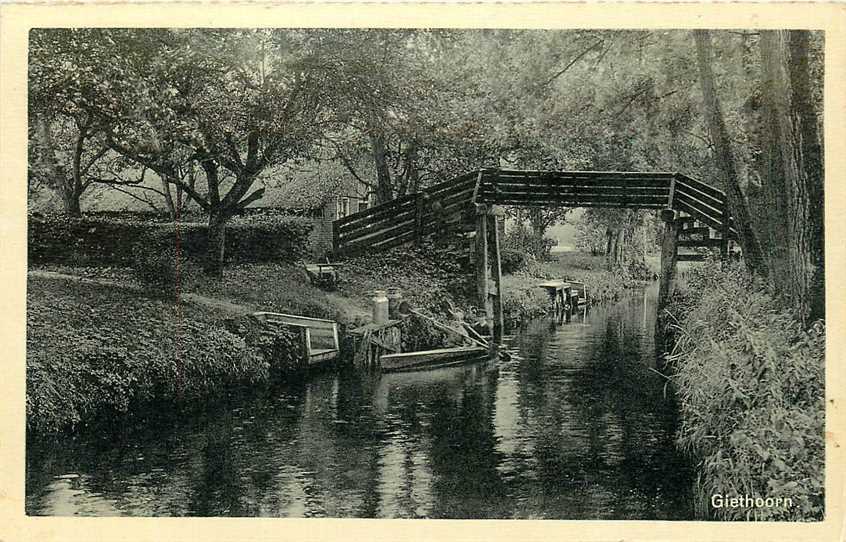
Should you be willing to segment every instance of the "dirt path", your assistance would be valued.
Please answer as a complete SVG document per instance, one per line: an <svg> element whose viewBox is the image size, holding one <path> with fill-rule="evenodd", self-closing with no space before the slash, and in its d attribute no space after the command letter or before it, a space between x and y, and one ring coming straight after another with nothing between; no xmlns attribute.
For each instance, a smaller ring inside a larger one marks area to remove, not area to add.
<svg viewBox="0 0 846 542"><path fill-rule="evenodd" d="M180 296L182 301L237 316L253 313L258 309L252 306L233 303L228 301L193 293L184 293ZM29 270L28 276L53 280L67 280L82 283L88 283L117 288L138 293L144 293L140 287L123 282L105 279L93 278L45 270Z"/></svg>

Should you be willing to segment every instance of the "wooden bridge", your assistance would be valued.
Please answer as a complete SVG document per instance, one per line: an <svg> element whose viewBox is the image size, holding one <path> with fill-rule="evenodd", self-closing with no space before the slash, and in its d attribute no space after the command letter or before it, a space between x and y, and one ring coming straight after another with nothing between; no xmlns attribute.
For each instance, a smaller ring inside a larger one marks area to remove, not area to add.
<svg viewBox="0 0 846 542"><path fill-rule="evenodd" d="M698 248L720 249L721 258L727 258L731 241L737 237L724 192L684 174L669 172L545 171L498 169L482 169L337 220L333 226L333 246L336 256L347 256L383 250L421 240L431 232L449 232L474 233L478 301L486 310L494 338L500 337L502 326L502 303L499 294L501 275L498 223L503 215L498 205L635 208L656 209L666 224L661 259L662 274L659 306L667 300L672 292L677 261L699 261L705 258ZM679 253L679 247L695 251Z"/></svg>

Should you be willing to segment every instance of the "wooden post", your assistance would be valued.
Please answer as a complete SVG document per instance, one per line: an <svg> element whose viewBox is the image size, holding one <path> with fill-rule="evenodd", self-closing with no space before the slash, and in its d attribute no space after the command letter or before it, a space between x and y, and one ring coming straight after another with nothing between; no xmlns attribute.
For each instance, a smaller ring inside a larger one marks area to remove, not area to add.
<svg viewBox="0 0 846 542"><path fill-rule="evenodd" d="M492 336L492 308L490 305L488 283L488 250L487 227L487 205L481 204L476 207L476 215L477 226L475 242L475 256L477 299L480 307L486 311L486 320L488 324L489 330Z"/></svg>
<svg viewBox="0 0 846 542"><path fill-rule="evenodd" d="M720 246L721 252L721 259L724 265L728 263L729 250L730 226L731 222L727 200L723 203L722 214L722 242Z"/></svg>
<svg viewBox="0 0 846 542"><path fill-rule="evenodd" d="M340 245L340 237L339 226L337 222L333 221L332 224L332 250L333 256L337 256L341 254Z"/></svg>
<svg viewBox="0 0 846 542"><path fill-rule="evenodd" d="M665 209L661 211L661 218L664 222L664 231L661 256L661 272L658 301L658 308L659 312L664 309L674 291L677 255L678 230L677 228L676 213L671 209Z"/></svg>
<svg viewBox="0 0 846 542"><path fill-rule="evenodd" d="M422 192L415 193L415 244L420 245L423 238L423 231L425 211L425 196Z"/></svg>
<svg viewBox="0 0 846 542"><path fill-rule="evenodd" d="M499 226L502 212L500 208L494 207L491 211L489 218L488 227L491 231L491 247L492 253L491 257L492 271L492 275L496 291L493 301L493 331L492 335L494 343L500 344L502 340L504 321L502 293L502 280Z"/></svg>

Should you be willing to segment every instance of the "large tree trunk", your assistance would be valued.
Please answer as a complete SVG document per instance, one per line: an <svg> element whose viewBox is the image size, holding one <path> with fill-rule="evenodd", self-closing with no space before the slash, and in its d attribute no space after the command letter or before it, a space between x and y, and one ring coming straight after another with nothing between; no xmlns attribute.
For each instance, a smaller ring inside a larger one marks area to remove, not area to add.
<svg viewBox="0 0 846 542"><path fill-rule="evenodd" d="M172 221L177 220L178 214L178 207L176 202L175 202L171 192L171 183L168 182L166 178L160 177L161 180L162 190L168 211L169 216ZM177 194L180 192L177 188Z"/></svg>
<svg viewBox="0 0 846 542"><path fill-rule="evenodd" d="M697 57L706 121L710 137L713 142L716 162L722 175L729 208L740 237L739 241L744 255L744 260L749 271L766 275L767 271L759 241L752 227L751 218L746 201L740 186L740 180L727 128L725 124L716 90L716 84L711 65L712 54L710 33L706 30L694 30L693 34L696 42Z"/></svg>
<svg viewBox="0 0 846 542"><path fill-rule="evenodd" d="M62 193L62 200L64 212L68 215L77 218L82 216L81 210L80 195L69 186L64 186Z"/></svg>
<svg viewBox="0 0 846 542"><path fill-rule="evenodd" d="M207 240L207 251L204 271L207 275L215 277L222 277L223 273L225 242L225 232L226 216L219 210L214 210L209 213Z"/></svg>
<svg viewBox="0 0 846 542"><path fill-rule="evenodd" d="M808 37L806 31L764 31L761 35L761 53L765 92L764 96L767 142L765 148L768 166L764 186L772 207L768 222L772 248L769 255L773 286L790 304L798 308L803 323L824 316L823 256L823 189L822 158L815 111L810 94L808 60Z"/></svg>
<svg viewBox="0 0 846 542"><path fill-rule="evenodd" d="M74 175L79 175L79 162L81 154L81 148L84 136L80 135L74 153L74 167L70 173L57 159L50 128L44 116L37 119L37 127L36 131L44 150L43 154L44 166L48 170L50 186L54 193L58 195L62 203L64 212L70 216L81 217L81 207L80 202L82 190L78 190Z"/></svg>
<svg viewBox="0 0 846 542"><path fill-rule="evenodd" d="M387 150L383 134L371 134L370 138L371 140L372 150L377 178L376 194L377 204L385 203L393 199L393 189L389 164L387 158Z"/></svg>

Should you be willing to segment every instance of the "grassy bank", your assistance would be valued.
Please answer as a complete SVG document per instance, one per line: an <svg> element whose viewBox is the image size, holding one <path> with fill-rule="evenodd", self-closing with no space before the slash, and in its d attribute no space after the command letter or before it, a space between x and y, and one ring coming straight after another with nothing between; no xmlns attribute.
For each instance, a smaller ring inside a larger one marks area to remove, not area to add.
<svg viewBox="0 0 846 542"><path fill-rule="evenodd" d="M422 253L402 251L348 261L342 266L339 290L327 292L312 285L302 268L285 264L243 264L226 267L223 279L211 279L200 274L184 277L182 292L204 296L202 304L186 295L189 302L176 303L148 296L129 268L99 267L42 266L38 269L92 279L85 281L29 276L27 298L27 424L36 434L75 429L132 413L145 403L190 404L221 393L232 387L265 383L276 370L284 370L298 352L291 337L280 337L281 344L266 344L241 321L232 318L256 309L333 319L350 328L362 324L370 319L369 300L373 290L393 286L401 287L407 299L430 314L444 315L446 301L455 303L449 290L451 274ZM420 320L405 327L406 348L416 348L441 345L443 333Z"/></svg>
<svg viewBox="0 0 846 542"><path fill-rule="evenodd" d="M803 331L789 312L780 308L761 286L753 281L740 269L722 271L713 266L692 270L669 309L676 346L669 360L675 370L673 378L677 386L682 421L678 443L696 459L700 475L697 490L699 497L698 508L703 516L737 520L817 520L823 518L824 462L824 366L825 335L822 323ZM711 496L716 494L728 496L790 497L793 507L759 508L712 508Z"/></svg>
<svg viewBox="0 0 846 542"><path fill-rule="evenodd" d="M230 386L260 382L268 378L269 364L245 339L222 326L223 316L211 310L151 299L134 290L73 281L29 277L27 297L27 422L30 429L40 433L76 428L104 418L128 413L141 404L156 402L168 403L194 401L219 393Z"/></svg>
<svg viewBox="0 0 846 542"><path fill-rule="evenodd" d="M281 352L278 345L261 344L242 323L233 326L233 306L242 314L256 309L334 319L348 329L370 321L370 299L374 290L397 286L411 305L445 322L450 306L466 309L474 304L471 276L447 255L439 254L431 247L401 249L344 260L337 291L326 291L311 285L303 269L295 265L264 263L227 266L222 279L211 279L199 273L182 277L181 291L195 296L180 304L147 296L130 268L42 266L43 270L90 278L101 284L30 276L28 294L27 410L29 427L40 433L78 427L105 416L130 413L137 404L159 401L194 401L217 393L231 385L264 383L279 364L283 369L297 351ZM505 310L517 319L544 314L549 300L536 283L547 278L569 278L585 281L594 302L616 298L628 284L603 268L602 257L568 254L504 278ZM403 346L406 351L444 346L447 338L441 330L422 319L412 318L403 324Z"/></svg>
<svg viewBox="0 0 846 542"><path fill-rule="evenodd" d="M585 283L591 302L602 302L616 300L628 289L641 283L636 280L608 270L603 256L592 256L588 254L575 252L553 254L550 261L532 263L524 270L503 276L504 302L504 310L511 318L516 320L540 316L545 313L549 306L549 299L545 291L536 285L540 282L550 279L568 279Z"/></svg>

